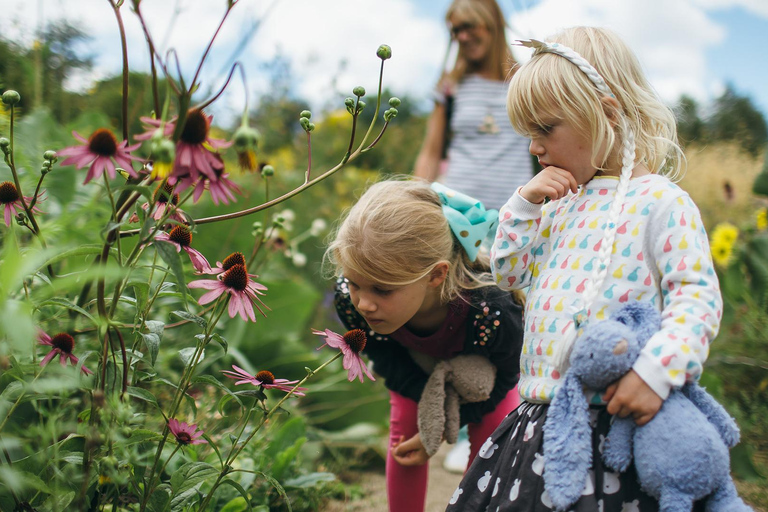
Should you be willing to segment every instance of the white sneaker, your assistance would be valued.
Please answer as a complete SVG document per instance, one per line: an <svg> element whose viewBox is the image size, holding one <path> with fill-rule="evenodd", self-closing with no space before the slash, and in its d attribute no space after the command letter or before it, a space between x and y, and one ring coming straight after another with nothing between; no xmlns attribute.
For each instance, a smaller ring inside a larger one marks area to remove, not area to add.
<svg viewBox="0 0 768 512"><path fill-rule="evenodd" d="M443 468L447 471L460 474L465 472L469 461L470 451L470 444L469 440L463 439L457 442L453 448L449 451L444 460L443 464Z"/></svg>

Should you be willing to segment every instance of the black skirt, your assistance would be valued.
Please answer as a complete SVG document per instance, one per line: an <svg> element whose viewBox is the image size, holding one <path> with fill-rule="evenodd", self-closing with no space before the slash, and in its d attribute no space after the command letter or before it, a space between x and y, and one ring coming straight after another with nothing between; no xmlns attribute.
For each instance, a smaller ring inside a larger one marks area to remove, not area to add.
<svg viewBox="0 0 768 512"><path fill-rule="evenodd" d="M543 441L542 429L549 406L524 402L518 408L507 416L483 446L451 498L446 512L548 512L554 510L548 495L544 490L542 445ZM569 512L655 512L659 510L658 502L640 489L633 463L624 473L614 472L604 465L601 454L602 444L609 430L612 416L602 407L592 407L590 411L593 430L593 462L581 498L569 508ZM694 511L703 510L703 506L698 502L694 507Z"/></svg>

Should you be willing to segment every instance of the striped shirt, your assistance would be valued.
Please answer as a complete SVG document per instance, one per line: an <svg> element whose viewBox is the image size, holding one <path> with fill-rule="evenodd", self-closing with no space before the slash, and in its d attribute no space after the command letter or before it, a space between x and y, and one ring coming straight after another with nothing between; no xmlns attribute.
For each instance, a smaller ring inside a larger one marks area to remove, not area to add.
<svg viewBox="0 0 768 512"><path fill-rule="evenodd" d="M486 207L498 209L505 204L519 186L526 184L533 175L532 161L528 151L529 141L516 133L509 122L506 109L506 94L509 83L482 78L476 75L468 75L458 85L454 93L453 111L450 119L451 138L448 154L448 168L442 180L445 185L482 201ZM437 98L438 102L445 102L444 95Z"/></svg>

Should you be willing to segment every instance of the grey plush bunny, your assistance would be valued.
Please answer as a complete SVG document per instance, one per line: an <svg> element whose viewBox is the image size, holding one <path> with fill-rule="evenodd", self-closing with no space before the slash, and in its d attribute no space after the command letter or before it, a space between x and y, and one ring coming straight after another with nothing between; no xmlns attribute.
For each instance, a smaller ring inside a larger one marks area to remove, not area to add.
<svg viewBox="0 0 768 512"><path fill-rule="evenodd" d="M634 456L639 483L646 492L659 500L661 512L690 512L695 501L707 497L706 508L708 512L742 512L751 510L738 496L730 475L729 448L738 443L739 433L736 424L723 408L696 383L690 383L679 389L673 389L654 418L644 426L638 427L631 418L615 418L605 444L603 459L611 469L625 471ZM584 389L603 390L630 370L648 339L660 329L661 318L657 309L647 303L630 303L615 313L610 320L589 324L575 343L563 384L552 401L544 427L544 485L557 510L563 510L578 500L586 480L592 454L589 409Z"/></svg>
<svg viewBox="0 0 768 512"><path fill-rule="evenodd" d="M449 443L456 443L460 426L460 404L470 402L480 402L488 399L495 384L496 368L487 358L477 355L460 355L448 360L430 363L412 352L412 356L422 368L431 373L418 405L418 424L421 441L428 455L436 454L444 438Z"/></svg>

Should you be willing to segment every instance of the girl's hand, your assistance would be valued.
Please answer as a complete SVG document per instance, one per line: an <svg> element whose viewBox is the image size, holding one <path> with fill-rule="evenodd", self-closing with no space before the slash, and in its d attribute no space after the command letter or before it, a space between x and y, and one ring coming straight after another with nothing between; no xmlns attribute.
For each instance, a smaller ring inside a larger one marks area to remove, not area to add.
<svg viewBox="0 0 768 512"><path fill-rule="evenodd" d="M547 197L551 200L557 200L567 195L569 190L576 194L578 185L573 175L568 171L552 166L548 166L531 179L520 191L521 196L528 201L535 204L541 204Z"/></svg>
<svg viewBox="0 0 768 512"><path fill-rule="evenodd" d="M633 369L607 388L602 398L607 402L607 410L609 414L617 414L623 418L631 415L638 426L646 425L656 414L663 404L663 399L656 394Z"/></svg>
<svg viewBox="0 0 768 512"><path fill-rule="evenodd" d="M420 439L420 435L418 433L411 438L407 440L402 435L399 441L393 444L392 449L393 458L401 465L406 466L418 466L426 464L430 458L425 449Z"/></svg>

